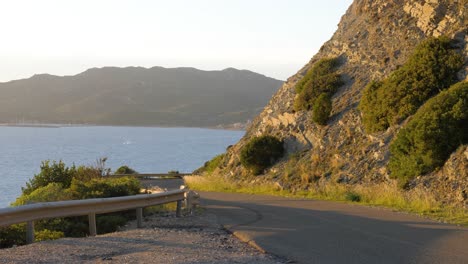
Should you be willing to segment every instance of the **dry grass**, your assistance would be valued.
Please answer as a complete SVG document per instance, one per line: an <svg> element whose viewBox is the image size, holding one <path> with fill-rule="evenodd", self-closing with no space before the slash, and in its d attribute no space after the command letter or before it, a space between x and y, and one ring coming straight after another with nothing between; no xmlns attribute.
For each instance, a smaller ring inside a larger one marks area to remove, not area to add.
<svg viewBox="0 0 468 264"><path fill-rule="evenodd" d="M283 189L273 183L258 184L236 183L224 178L209 175L211 176L191 176L185 177L186 184L192 189L205 191L228 192L232 192L256 194L263 194L324 200L347 202L357 202L364 205L381 206L388 207L394 209L413 213L438 220L446 222L468 226L468 211L460 208L445 206L441 203L431 194L420 189L416 189L409 191L405 191L399 188L396 183L387 183L367 185L347 185L323 181L319 181L307 190L292 193L292 192Z"/></svg>
<svg viewBox="0 0 468 264"><path fill-rule="evenodd" d="M286 194L286 192L281 190L277 185L276 187L273 183L263 184L254 184L250 185L235 183L231 181L219 177L211 176L184 176L185 183L192 189L197 190L207 191L222 192L234 192L241 193L258 194L262 194L279 195Z"/></svg>

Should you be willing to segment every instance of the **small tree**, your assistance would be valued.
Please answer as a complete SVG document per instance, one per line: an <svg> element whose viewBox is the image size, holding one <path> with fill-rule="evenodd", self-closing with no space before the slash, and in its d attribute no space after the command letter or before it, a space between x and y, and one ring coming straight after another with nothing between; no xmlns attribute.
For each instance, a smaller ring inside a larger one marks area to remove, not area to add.
<svg viewBox="0 0 468 264"><path fill-rule="evenodd" d="M255 175L260 174L263 170L272 165L280 158L281 158L284 152L283 142L273 136L265 135L266 136L255 137L242 148L240 155L241 163L244 167L248 169Z"/></svg>
<svg viewBox="0 0 468 264"><path fill-rule="evenodd" d="M115 172L115 174L136 174L137 172L131 168L126 165L119 167Z"/></svg>
<svg viewBox="0 0 468 264"><path fill-rule="evenodd" d="M72 180L76 170L76 166L67 167L63 161L55 162L54 160L51 164L48 160L42 162L40 169L40 173L35 175L30 181L26 183L26 187L22 189L23 194L27 195L39 188L44 187L51 183L56 183L60 184L62 188L66 188L70 187Z"/></svg>
<svg viewBox="0 0 468 264"><path fill-rule="evenodd" d="M317 99L314 105L313 110L313 115L312 117L313 121L320 125L326 125L328 121L332 108L332 103L331 99L329 95L325 93L322 93Z"/></svg>

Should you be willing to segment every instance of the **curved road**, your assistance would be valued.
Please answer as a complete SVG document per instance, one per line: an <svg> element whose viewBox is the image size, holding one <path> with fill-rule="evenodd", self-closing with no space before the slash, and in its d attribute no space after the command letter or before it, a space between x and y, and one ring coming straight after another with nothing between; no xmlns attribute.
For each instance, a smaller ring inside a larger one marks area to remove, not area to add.
<svg viewBox="0 0 468 264"><path fill-rule="evenodd" d="M286 259L291 263L397 263L468 263L468 229L451 225L442 224L415 216L386 209L332 202L308 200L302 200L268 196L223 193L201 192L201 204L218 218L219 223L244 240L253 242L265 251Z"/></svg>

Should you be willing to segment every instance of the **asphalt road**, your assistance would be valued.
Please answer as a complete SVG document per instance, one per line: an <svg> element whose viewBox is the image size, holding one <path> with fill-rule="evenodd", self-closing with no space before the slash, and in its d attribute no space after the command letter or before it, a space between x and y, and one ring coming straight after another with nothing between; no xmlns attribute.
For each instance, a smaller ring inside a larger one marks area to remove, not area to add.
<svg viewBox="0 0 468 264"><path fill-rule="evenodd" d="M201 204L217 216L219 223L246 241L251 241L266 251L295 263L379 263L468 263L468 229L451 225L442 224L405 213L399 213L386 209L332 202L290 199L278 197L238 194L201 192Z"/></svg>

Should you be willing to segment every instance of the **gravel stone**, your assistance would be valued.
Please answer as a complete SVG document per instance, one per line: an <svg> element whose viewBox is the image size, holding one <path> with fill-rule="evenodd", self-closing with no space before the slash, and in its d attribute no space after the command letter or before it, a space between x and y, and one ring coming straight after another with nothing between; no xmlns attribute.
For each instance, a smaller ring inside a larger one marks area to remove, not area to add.
<svg viewBox="0 0 468 264"><path fill-rule="evenodd" d="M147 216L143 222L143 228L137 230L135 221L129 223L118 232L83 238L65 238L52 241L45 241L18 247L0 250L0 263L31 263L35 264L50 263L160 263L255 263L263 264L285 263L272 255L264 254L237 239L217 224L216 216L199 211L195 216L185 216L177 219L173 213L161 215Z"/></svg>

